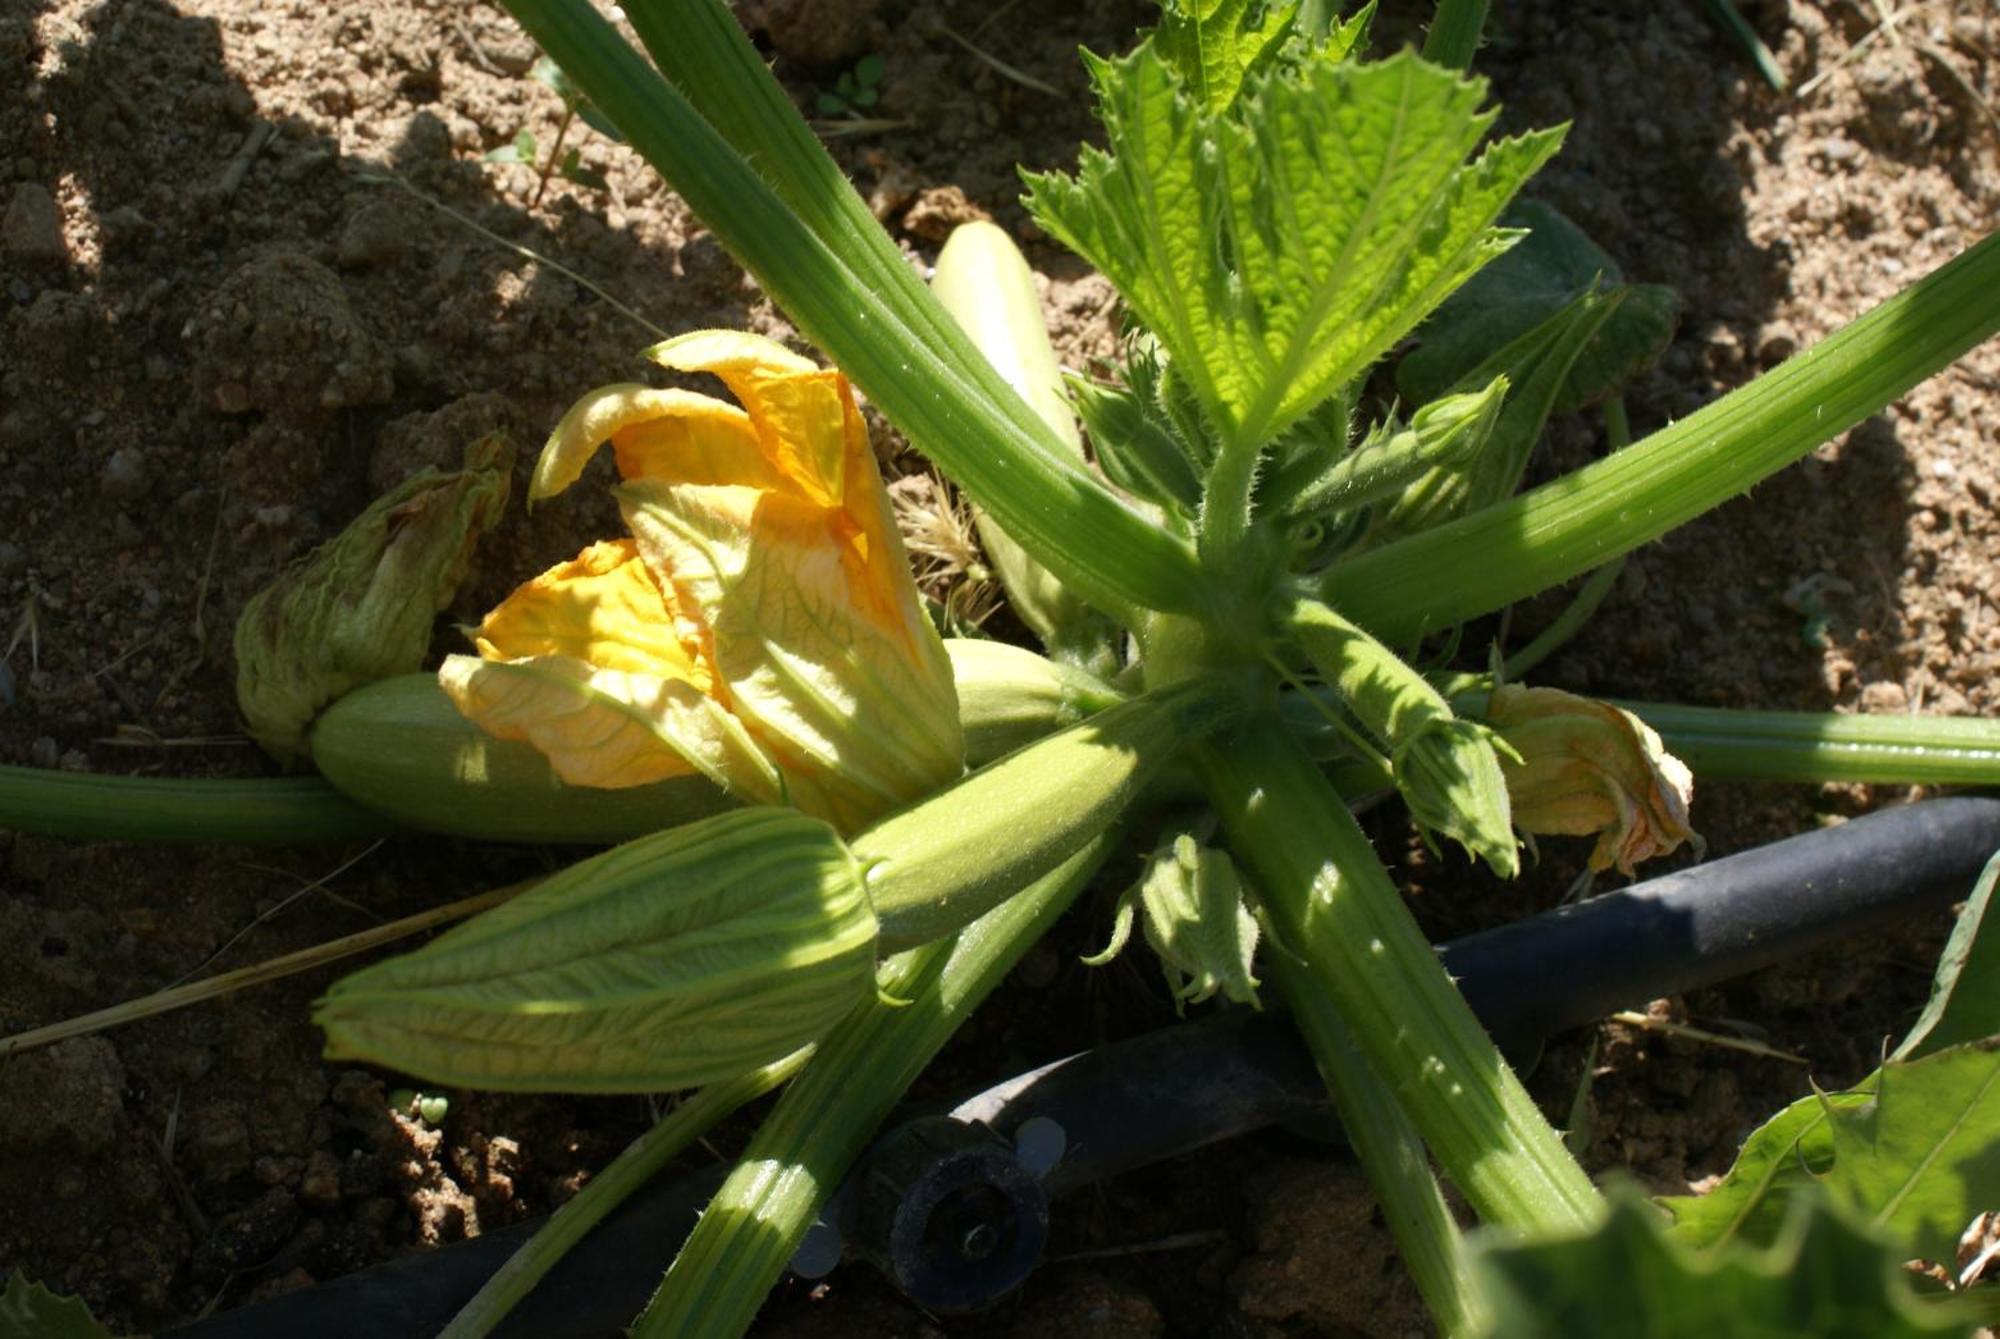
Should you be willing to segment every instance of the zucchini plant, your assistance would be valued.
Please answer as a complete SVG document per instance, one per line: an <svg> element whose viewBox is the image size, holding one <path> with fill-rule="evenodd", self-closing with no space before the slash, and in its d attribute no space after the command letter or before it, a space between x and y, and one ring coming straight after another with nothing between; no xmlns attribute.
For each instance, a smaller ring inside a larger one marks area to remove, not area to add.
<svg viewBox="0 0 2000 1339"><path fill-rule="evenodd" d="M1323 6L1173 5L1131 54L1089 59L1107 139L1070 173L1030 176L1027 201L1044 229L1112 279L1131 318L1118 377L1059 388L1023 263L990 231L955 239L929 292L812 136L720 0L627 0L651 66L584 0L506 0L528 31L747 267L835 368L749 336L697 331L648 351L668 367L719 374L738 403L627 384L592 392L556 427L534 477L537 498L573 484L591 451L612 444L627 529L524 587L492 614L438 682L389 678L357 691L342 664L301 675L307 718L286 727L343 795L297 821L340 832L381 821L507 839L626 840L413 954L350 975L320 1005L333 1049L443 1082L577 1092L709 1086L571 1202L447 1331L485 1334L557 1252L711 1120L785 1081L790 1083L634 1329L645 1335L739 1334L866 1138L916 1073L1164 790L1207 804L1221 841L1166 831L1142 904L1150 938L1194 989L1256 990L1247 944L1262 926L1265 971L1308 1041L1441 1330L1470 1335L1494 1324L1430 1163L1484 1222L1523 1242L1628 1229L1571 1156L1446 977L1348 806L1363 791L1396 790L1424 832L1511 876L1521 831L1598 832L1601 864L1620 868L1689 839L1682 744L1704 775L1951 781L2000 779L2000 737L1977 724L1867 725L1674 709L1599 704L1513 684L1521 659L1484 674L1429 673L1395 650L1602 567L1811 451L2000 329L2000 245L1987 241L1752 385L1579 471L1516 495L1545 418L1609 388L1654 296L1595 282L1452 343L1453 293L1554 222L1508 210L1561 131L1490 140L1485 84L1462 74L1484 6L1443 3L1426 53L1362 60L1369 13L1334 21ZM996 572L1049 655L940 641L921 614L868 452L849 378L976 504ZM1369 381L1418 332L1427 358L1397 374L1407 403L1384 408ZM1599 788L1579 810L1550 779L1588 770ZM0 775L8 822L35 805L23 777Z"/></svg>

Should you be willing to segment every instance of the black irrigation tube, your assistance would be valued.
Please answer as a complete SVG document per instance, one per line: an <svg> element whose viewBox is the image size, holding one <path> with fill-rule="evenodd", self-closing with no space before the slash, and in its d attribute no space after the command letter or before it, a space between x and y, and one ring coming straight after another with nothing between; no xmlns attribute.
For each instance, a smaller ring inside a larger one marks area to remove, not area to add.
<svg viewBox="0 0 2000 1339"><path fill-rule="evenodd" d="M1330 1130L1321 1083L1282 1017L1238 1012L1170 1028L1058 1061L967 1098L945 1115L921 1116L882 1137L793 1263L804 1274L824 1273L845 1254L872 1259L918 1303L943 1311L982 1306L1022 1280L1039 1258L1050 1196L1268 1124ZM2000 800L1953 798L1894 808L1629 887L1444 946L1440 954L1489 1029L1519 1056L1550 1034L1644 1001L1714 983L1959 901L2000 841ZM396 1339L434 1334L535 1227L529 1222L427 1255L410 1257L170 1332L181 1339L234 1339L277 1334L302 1339L368 1334ZM643 1307L668 1259L720 1178L720 1168L656 1185L610 1218L502 1324L502 1336L615 1335Z"/></svg>

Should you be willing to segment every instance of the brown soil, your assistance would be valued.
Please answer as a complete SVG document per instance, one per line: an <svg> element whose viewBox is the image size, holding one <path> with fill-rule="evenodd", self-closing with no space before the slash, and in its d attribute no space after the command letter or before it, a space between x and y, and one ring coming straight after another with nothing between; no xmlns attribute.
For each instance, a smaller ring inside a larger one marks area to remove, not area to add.
<svg viewBox="0 0 2000 1339"><path fill-rule="evenodd" d="M602 189L480 161L526 126L548 147L561 108L526 72L535 51L497 6L375 0L279 6L249 0L5 0L0 17L0 579L0 763L183 776L267 774L235 717L228 632L241 605L287 560L330 536L375 493L495 424L530 444L581 389L633 375L635 350L664 332L718 324L785 334L789 327L636 157L589 134L573 139ZM1639 433L1681 415L1830 331L1990 230L2000 192L2000 24L1975 0L1917 2L1887 32L1869 4L1747 4L1799 93L1771 93L1693 6L1502 4L1482 59L1515 126L1576 120L1567 149L1534 189L1587 227L1634 279L1673 284L1687 299L1680 337L1627 398ZM647 1102L454 1095L441 1129L387 1109L394 1077L324 1065L305 1013L326 972L25 1056L0 1067L0 1265L81 1295L113 1325L152 1329L550 1210L645 1126ZM1764 488L1637 556L1589 633L1536 677L1582 691L1772 708L1993 713L2000 638L1993 420L2000 416L2000 348L1992 345ZM912 1311L862 1266L781 1294L766 1319L771 1334L1406 1335L1425 1328L1358 1174L1342 1154L1273 1132L1120 1180L1058 1206L1052 1264L996 1311L944 1323ZM981 209L1028 241L1066 357L1079 363L1111 347L1109 288L1034 235L1016 201L1015 164L1062 166L1090 127L1077 45L1117 50L1150 11L1133 3L910 6L906 4L755 5L781 74L805 104L863 51L886 58L881 131L835 139L836 152L915 254L929 256L955 219ZM552 866L561 854L438 842L276 850L78 844L0 833L0 1031L16 1031L293 949ZM1858 1078L1923 997L1937 925L1661 1007L1698 1019L1749 1019L1809 1069L1620 1029L1559 1040L1535 1079L1552 1112L1565 1113L1590 1062L1590 1162L1675 1191L1722 1169L1750 1125L1806 1088ZM940 1093L1172 1018L1151 972L1074 965L1098 931L1080 918L1032 956L1017 985L925 1083ZM612 524L607 500L588 490L506 522L453 611L466 616ZM1718 854L1898 798L1885 790L1712 787L1694 813ZM1581 853L1553 848L1524 892L1413 857L1407 871L1429 929L1441 937L1526 912L1559 896ZM1596 419L1559 422L1540 470L1571 466L1603 449ZM946 26L1062 95L1015 84L946 35ZM1415 32L1390 14L1385 41Z"/></svg>

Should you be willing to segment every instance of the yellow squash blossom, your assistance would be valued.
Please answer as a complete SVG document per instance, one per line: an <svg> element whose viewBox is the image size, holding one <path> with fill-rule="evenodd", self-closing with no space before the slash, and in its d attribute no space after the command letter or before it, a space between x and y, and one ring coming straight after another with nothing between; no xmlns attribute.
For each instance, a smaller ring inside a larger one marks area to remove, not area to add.
<svg viewBox="0 0 2000 1339"><path fill-rule="evenodd" d="M1587 864L1594 873L1615 867L1622 875L1632 876L1638 863L1670 852L1689 841L1699 853L1702 842L1688 822L1694 779L1685 764L1666 751L1658 734L1635 716L1612 705L1556 689L1503 684L1492 692L1485 716L1518 756L1501 762L1515 826L1528 833L1599 836Z"/></svg>
<svg viewBox="0 0 2000 1339"><path fill-rule="evenodd" d="M848 381L755 334L702 330L658 345L648 355L671 369L718 375L742 407L687 391L622 384L594 390L566 413L542 451L530 500L554 496L575 481L600 444L610 441L623 482L613 489L632 537L598 543L516 590L476 630L477 657L449 657L439 679L461 711L494 736L532 742L570 784L622 788L697 770L750 803L790 803L849 832L959 776L964 752L950 662L921 605Z"/></svg>

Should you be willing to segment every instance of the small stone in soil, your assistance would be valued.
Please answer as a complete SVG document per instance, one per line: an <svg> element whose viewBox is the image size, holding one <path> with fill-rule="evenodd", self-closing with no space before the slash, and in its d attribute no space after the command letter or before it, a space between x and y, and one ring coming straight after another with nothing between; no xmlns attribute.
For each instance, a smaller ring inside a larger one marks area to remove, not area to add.
<svg viewBox="0 0 2000 1339"><path fill-rule="evenodd" d="M58 263L68 259L62 234L60 216L55 200L46 187L34 182L23 182L16 187L0 220L0 252L24 261Z"/></svg>
<svg viewBox="0 0 2000 1339"><path fill-rule="evenodd" d="M364 204L349 218L338 243L337 258L343 268L362 268L395 264L406 254L409 237L409 231L396 207L388 201L377 200Z"/></svg>
<svg viewBox="0 0 2000 1339"><path fill-rule="evenodd" d="M99 487L104 496L118 502L136 502L147 494L150 484L150 467L145 453L137 447L127 446L114 451L99 473Z"/></svg>

